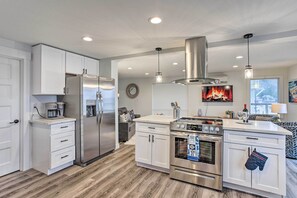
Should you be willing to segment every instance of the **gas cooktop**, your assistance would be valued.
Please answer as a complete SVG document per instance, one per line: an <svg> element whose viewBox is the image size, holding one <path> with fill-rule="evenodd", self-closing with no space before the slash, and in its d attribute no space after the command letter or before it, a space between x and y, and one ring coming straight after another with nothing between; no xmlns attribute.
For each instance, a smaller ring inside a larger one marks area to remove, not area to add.
<svg viewBox="0 0 297 198"><path fill-rule="evenodd" d="M183 117L171 123L170 122L170 127L171 131L193 132L198 132L202 133L213 134L222 135L223 133L223 120L218 118L204 117Z"/></svg>

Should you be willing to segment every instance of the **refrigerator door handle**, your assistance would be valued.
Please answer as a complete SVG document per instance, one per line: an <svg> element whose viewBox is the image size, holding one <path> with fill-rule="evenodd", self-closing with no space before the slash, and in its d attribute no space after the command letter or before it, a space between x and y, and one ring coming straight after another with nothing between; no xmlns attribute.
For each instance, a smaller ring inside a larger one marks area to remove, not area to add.
<svg viewBox="0 0 297 198"><path fill-rule="evenodd" d="M96 121L98 124L99 120L99 111L100 113L99 108L99 94L97 91L96 96Z"/></svg>
<svg viewBox="0 0 297 198"><path fill-rule="evenodd" d="M100 112L99 124L101 124L103 117L103 99L100 91L99 96L99 103L100 107L99 114Z"/></svg>

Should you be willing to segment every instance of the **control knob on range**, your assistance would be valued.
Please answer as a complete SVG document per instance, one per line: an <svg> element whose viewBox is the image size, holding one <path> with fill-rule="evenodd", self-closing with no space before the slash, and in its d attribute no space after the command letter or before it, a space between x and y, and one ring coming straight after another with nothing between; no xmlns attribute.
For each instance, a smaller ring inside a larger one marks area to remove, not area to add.
<svg viewBox="0 0 297 198"><path fill-rule="evenodd" d="M185 127L184 123L183 125L182 123L180 126L181 129L184 129Z"/></svg>
<svg viewBox="0 0 297 198"><path fill-rule="evenodd" d="M210 128L210 132L214 132L214 127L212 125Z"/></svg>
<svg viewBox="0 0 297 198"><path fill-rule="evenodd" d="M180 125L178 124L175 126L178 128L180 128Z"/></svg>
<svg viewBox="0 0 297 198"><path fill-rule="evenodd" d="M219 126L218 128L217 126L215 129L216 132L219 132L220 130Z"/></svg>

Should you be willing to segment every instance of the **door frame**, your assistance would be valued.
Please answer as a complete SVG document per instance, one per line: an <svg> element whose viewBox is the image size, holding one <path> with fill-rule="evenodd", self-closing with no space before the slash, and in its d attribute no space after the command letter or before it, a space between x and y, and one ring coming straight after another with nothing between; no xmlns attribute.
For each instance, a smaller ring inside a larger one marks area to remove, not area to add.
<svg viewBox="0 0 297 198"><path fill-rule="evenodd" d="M32 137L30 127L31 129L29 122L31 114L30 102L31 100L31 85L30 81L31 71L31 52L29 52L17 49L1 46L0 47L0 56L7 58L14 59L20 61L20 157L20 170L23 171L30 169L32 166L31 141Z"/></svg>

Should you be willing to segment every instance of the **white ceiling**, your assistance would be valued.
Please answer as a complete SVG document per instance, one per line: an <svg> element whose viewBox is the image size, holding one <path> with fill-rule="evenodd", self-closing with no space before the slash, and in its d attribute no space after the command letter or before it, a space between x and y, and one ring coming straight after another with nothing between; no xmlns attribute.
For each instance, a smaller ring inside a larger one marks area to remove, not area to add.
<svg viewBox="0 0 297 198"><path fill-rule="evenodd" d="M297 30L297 0L251 0L247 1L229 0L220 1L216 0L124 0L50 0L46 1L36 0L1 0L0 13L0 36L32 45L39 43L44 43L97 58L104 58L152 51L157 45L164 49L184 46L184 39L195 36L206 36L209 43L241 38L245 33L252 32L257 36ZM253 45L251 49L251 62L255 65L261 67L268 67L280 65L296 64L296 58L292 56L296 53L296 39L289 42L282 40L277 42L268 41ZM231 65L240 63L234 61L234 56L246 53L244 45L209 48L209 71L229 70ZM182 67L184 62L182 52L175 55L164 55L162 64L169 66L168 73L174 73L170 63L166 63L166 59L171 63L175 57ZM142 71L155 72L152 68L156 68L153 57L147 57L135 63L137 65L146 65ZM148 17L159 15L164 21L159 25L148 24ZM82 35L90 35L94 38L93 42L87 43L81 40ZM241 66L246 62L242 59ZM177 68L178 72L183 68ZM119 73L122 74L122 68Z"/></svg>

